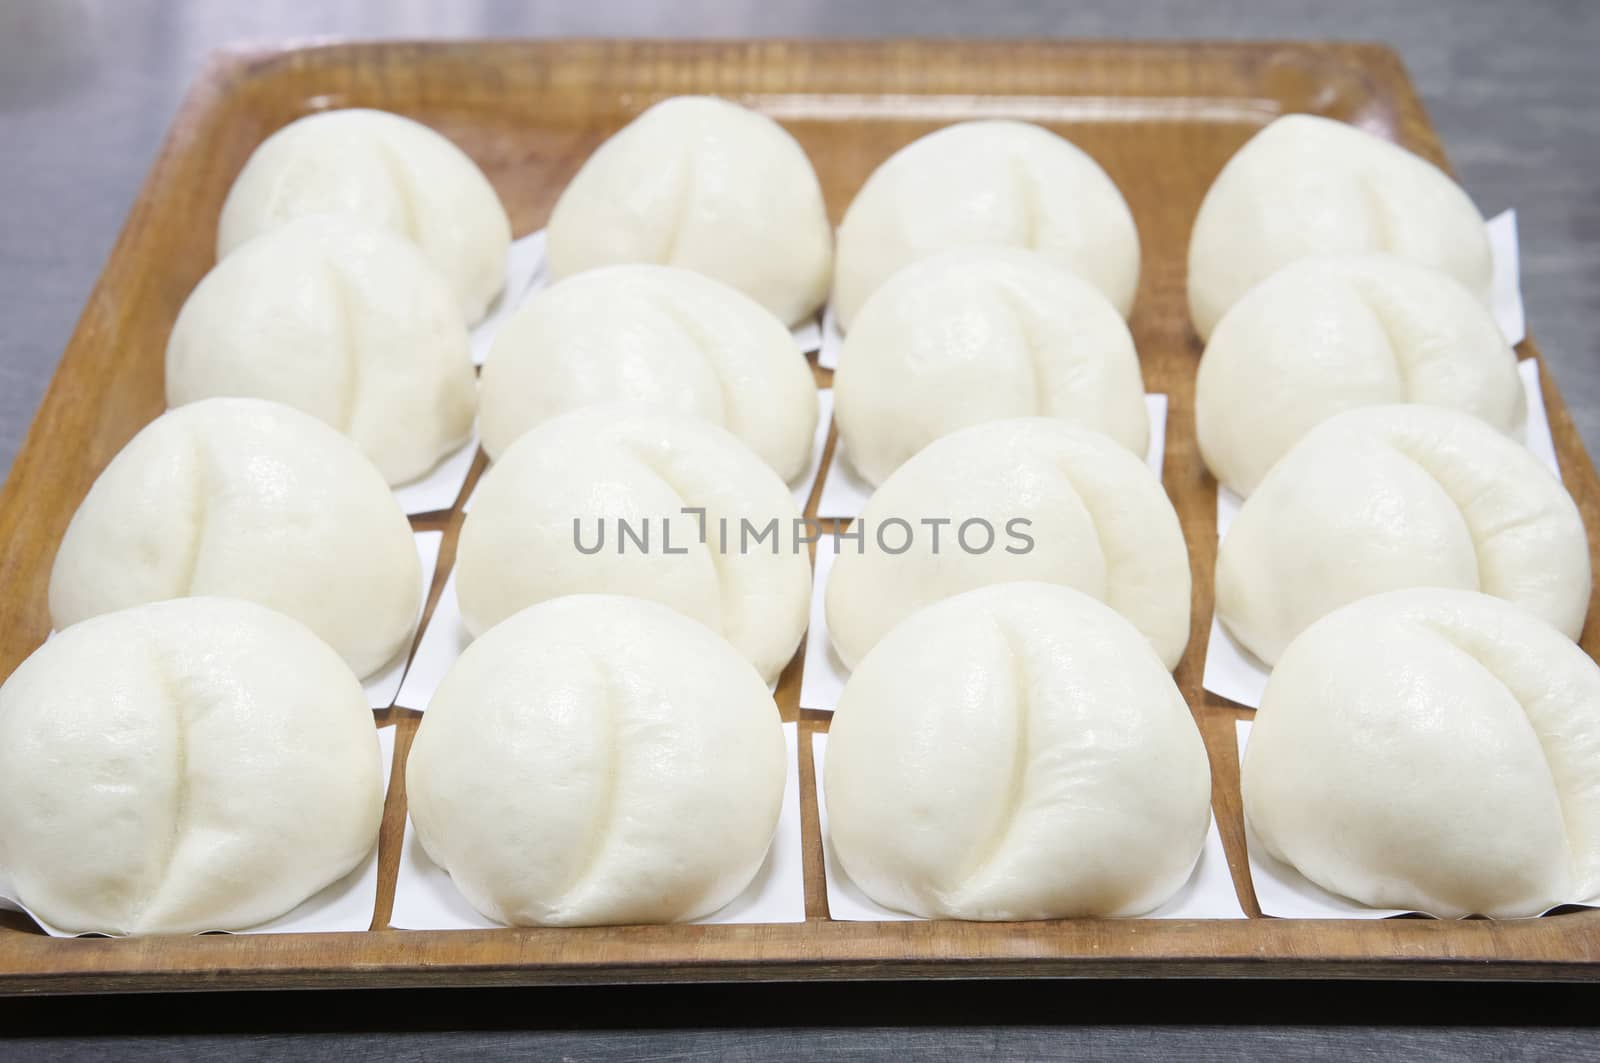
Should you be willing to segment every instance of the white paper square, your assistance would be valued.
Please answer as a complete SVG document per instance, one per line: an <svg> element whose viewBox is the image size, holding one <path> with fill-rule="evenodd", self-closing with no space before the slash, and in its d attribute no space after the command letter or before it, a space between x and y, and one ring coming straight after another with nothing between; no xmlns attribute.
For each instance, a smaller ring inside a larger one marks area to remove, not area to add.
<svg viewBox="0 0 1600 1063"><path fill-rule="evenodd" d="M1208 635L1202 685L1204 689L1245 707L1254 708L1258 706L1270 676L1270 668L1240 644L1214 615Z"/></svg>
<svg viewBox="0 0 1600 1063"><path fill-rule="evenodd" d="M424 476L393 488L393 493L403 512L409 516L449 510L453 507L466 481L479 448L479 441L475 431L471 438L455 451L447 455Z"/></svg>
<svg viewBox="0 0 1600 1063"><path fill-rule="evenodd" d="M425 710L446 672L472 640L462 620L456 590L456 576L453 570L441 590L439 599L419 642L395 699L395 703L408 709Z"/></svg>
<svg viewBox="0 0 1600 1063"><path fill-rule="evenodd" d="M1202 852L1188 882L1167 902L1141 918L1170 919L1236 919L1245 917L1236 892L1218 828L1214 816L1210 823ZM824 771L827 736L824 732L812 735L813 766L819 825L823 846L826 889L830 918L835 921L918 921L922 918L885 907L867 897L849 878L838 861L831 848L824 784Z"/></svg>
<svg viewBox="0 0 1600 1063"><path fill-rule="evenodd" d="M805 472L790 485L797 505L803 512L810 498L821 465L831 423L833 404L832 390L827 388L818 390L818 419L812 442L811 455Z"/></svg>
<svg viewBox="0 0 1600 1063"><path fill-rule="evenodd" d="M508 251L504 287L482 321L472 328L470 337L473 364L481 366L486 359L495 334L530 296L547 285L548 277L546 266L546 231L541 229L514 241Z"/></svg>
<svg viewBox="0 0 1600 1063"><path fill-rule="evenodd" d="M832 370L837 368L839 352L843 341L843 336L831 301L823 310L820 328L820 339L818 348L818 366Z"/></svg>
<svg viewBox="0 0 1600 1063"><path fill-rule="evenodd" d="M1217 489L1216 518L1216 531L1219 542L1226 534L1243 503L1244 499L1231 489L1219 483Z"/></svg>
<svg viewBox="0 0 1600 1063"><path fill-rule="evenodd" d="M873 486L858 475L846 459L842 438L837 444L826 474L818 503L817 516L821 518L852 519L859 516L874 491ZM1159 481L1163 475L1168 396L1159 392L1145 395L1150 428L1149 439L1145 460Z"/></svg>
<svg viewBox="0 0 1600 1063"><path fill-rule="evenodd" d="M806 639L799 704L801 708L833 712L850 674L832 646L826 622L825 589L836 555L836 545L832 535L825 534L816 542L813 563L813 585L808 629Z"/></svg>
<svg viewBox="0 0 1600 1063"><path fill-rule="evenodd" d="M1271 670L1235 640L1214 614L1210 627L1202 683L1204 689L1248 708L1257 708ZM1541 389L1537 361L1525 358L1517 366L1524 388L1527 410L1524 440L1529 450L1560 479L1560 472ZM1218 484L1217 493L1217 526L1219 542L1226 533L1243 502L1233 491Z"/></svg>
<svg viewBox="0 0 1600 1063"><path fill-rule="evenodd" d="M698 924L794 923L806 921L800 810L796 723L783 724L787 755L787 774L778 827L764 863L747 889L722 909L694 922ZM455 887L448 873L433 863L417 840L409 817L405 827L390 925L398 929L423 930L492 929L502 926L476 911Z"/></svg>
<svg viewBox="0 0 1600 1063"><path fill-rule="evenodd" d="M1511 346L1517 346L1525 337L1525 316L1520 285L1520 255L1518 229L1515 209L1508 209L1488 221L1486 225L1492 260L1491 308L1494 318Z"/></svg>
<svg viewBox="0 0 1600 1063"><path fill-rule="evenodd" d="M794 341L802 353L809 353L820 349L822 336L821 313L820 313L791 328L791 334Z"/></svg>
<svg viewBox="0 0 1600 1063"><path fill-rule="evenodd" d="M375 838L372 850L360 866L278 918L248 929L229 932L239 934L334 932L366 931L371 926L376 905L378 882L378 846ZM51 937L87 936L63 931L47 923L16 900L8 878L0 873L0 909L25 912ZM386 797L390 783L394 753L394 726L379 728L377 733L382 769L382 787Z"/></svg>
<svg viewBox="0 0 1600 1063"><path fill-rule="evenodd" d="M386 709L393 705L406 671L412 641L408 639L406 645L392 662L381 671L366 679L363 684L370 704L375 710ZM415 540L422 571L422 600L419 604L417 619L419 624L427 596L432 587L443 535L442 531L415 532Z"/></svg>
<svg viewBox="0 0 1600 1063"><path fill-rule="evenodd" d="M1169 397L1163 393L1147 393L1145 397L1149 424L1149 437L1145 461L1159 482L1163 479L1165 442L1169 402Z"/></svg>
<svg viewBox="0 0 1600 1063"><path fill-rule="evenodd" d="M1520 361L1517 368L1523 383L1527 406L1524 430L1524 442L1528 449L1547 466L1557 479L1561 479L1561 473L1547 411L1544 403L1538 363L1532 358Z"/></svg>

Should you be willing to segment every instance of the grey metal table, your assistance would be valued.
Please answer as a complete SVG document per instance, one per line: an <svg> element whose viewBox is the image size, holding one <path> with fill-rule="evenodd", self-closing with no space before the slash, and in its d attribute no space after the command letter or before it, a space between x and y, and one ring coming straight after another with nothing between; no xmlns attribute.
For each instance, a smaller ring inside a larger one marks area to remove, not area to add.
<svg viewBox="0 0 1600 1063"><path fill-rule="evenodd" d="M1487 214L1515 205L1522 227L1524 286L1530 323L1591 449L1600 441L1600 109L1600 4L1589 0L1345 0L1151 0L873 2L866 0L600 0L558 3L481 0L307 4L178 0L0 0L0 469L8 468L76 318L180 99L208 51L230 41L325 37L656 36L930 36L1373 39L1390 43L1402 53L1469 191ZM403 1005L369 995L256 997L249 999L26 1002L0 1005L0 1054L158 1057L224 1051L243 1058L281 1051L391 1058L465 1054L814 1056L826 1051L855 1055L1220 1055L1578 1053L1591 1044L1572 1028L1596 1009L1570 990L1269 986L1001 986L765 988L408 994ZM80 1035L57 1043L30 1039L48 1029ZM1423 1021L1474 1023L1455 1030L1422 1025Z"/></svg>

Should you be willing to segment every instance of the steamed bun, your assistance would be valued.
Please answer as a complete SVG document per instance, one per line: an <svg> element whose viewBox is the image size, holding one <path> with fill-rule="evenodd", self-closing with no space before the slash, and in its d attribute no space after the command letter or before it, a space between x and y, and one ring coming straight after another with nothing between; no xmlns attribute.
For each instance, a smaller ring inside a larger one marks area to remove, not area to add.
<svg viewBox="0 0 1600 1063"><path fill-rule="evenodd" d="M743 291L788 325L798 324L816 311L826 296L832 261L832 236L820 187L809 160L797 141L775 121L736 104L710 97L677 97L655 104L595 150L560 196L547 227L549 269L557 279L599 266L651 262L694 270Z"/></svg>
<svg viewBox="0 0 1600 1063"><path fill-rule="evenodd" d="M170 406L218 396L257 397L287 403L349 435L392 484L420 477L470 438L477 393L466 328L449 285L412 243L352 215L315 215L290 221L253 239L216 266L189 296L174 326L166 351L166 390Z"/></svg>
<svg viewBox="0 0 1600 1063"><path fill-rule="evenodd" d="M37 649L0 688L0 865L19 899L46 921L67 932L142 935L246 929L281 915L356 868L375 845L383 806L382 767L371 712L359 683L336 654L298 621L237 598L191 598L136 606L68 627Z"/></svg>
<svg viewBox="0 0 1600 1063"><path fill-rule="evenodd" d="M1199 448L1208 467L1220 482L1246 497L1276 461L1311 427L1333 414L1350 407L1408 402L1453 408L1472 414L1508 434L1520 431L1525 417L1525 399L1514 356L1486 307L1449 275L1390 255L1310 257L1291 264L1254 287L1225 314L1205 348L1196 379L1196 417Z"/></svg>
<svg viewBox="0 0 1600 1063"><path fill-rule="evenodd" d="M1464 191L1439 168L1391 142L1337 120L1296 113L1276 119L1249 140L1223 168L1208 191L1196 217L1189 248L1189 304L1193 324L1202 339L1208 339L1224 313L1255 284L1294 260L1315 254L1385 252L1447 272L1480 299L1488 300L1493 265L1483 219Z"/></svg>
<svg viewBox="0 0 1600 1063"><path fill-rule="evenodd" d="M854 668L895 625L927 605L975 588L1020 580L1066 584L1106 603L1145 635L1168 668L1175 667L1184 652L1190 629L1190 574L1186 544L1173 506L1145 463L1101 433L1045 418L1024 418L977 425L940 438L903 465L875 492L852 527L864 540L854 544L842 537L825 593L826 616L833 644L845 666Z"/></svg>
<svg viewBox="0 0 1600 1063"><path fill-rule="evenodd" d="M1526 448L1474 417L1441 407L1401 405L1366 407L1338 414L1312 429L1271 470L1241 508L1217 550L1216 616L1247 649L1270 666L1313 621L1346 603L1386 590L1431 586L1475 590L1514 602L1576 640L1582 628L1592 587L1587 540L1579 511L1563 487Z"/></svg>
<svg viewBox="0 0 1600 1063"><path fill-rule="evenodd" d="M1030 249L1088 281L1125 317L1133 304L1140 268L1140 247L1133 217L1120 191L1095 160L1065 139L1041 127L1024 122L984 120L954 124L924 136L896 152L869 177L849 207L839 231L833 306L842 328L850 329L870 296L904 265L942 250L974 246L998 246Z"/></svg>
<svg viewBox="0 0 1600 1063"><path fill-rule="evenodd" d="M217 256L221 260L254 236L307 214L355 213L414 242L451 285L466 323L476 323L502 289L511 236L509 219L491 184L473 161L446 138L419 122L378 110L344 109L311 114L280 128L255 149L229 191L219 220Z"/></svg>
<svg viewBox="0 0 1600 1063"><path fill-rule="evenodd" d="M1244 813L1258 844L1324 888L1374 907L1417 910L1440 916L1532 916L1561 903L1587 901L1600 894L1600 670L1584 651L1542 620L1498 598L1463 590L1412 589L1366 598L1322 617L1289 645L1274 669L1253 726L1241 770Z"/></svg>
<svg viewBox="0 0 1600 1063"><path fill-rule="evenodd" d="M682 921L708 915L739 895L760 869L776 829L788 767L778 710L758 674L715 633L661 605L633 598L581 594L539 604L506 620L469 646L446 674L415 735L406 766L407 806L420 843L478 911L505 924L561 926Z"/></svg>
<svg viewBox="0 0 1600 1063"><path fill-rule="evenodd" d="M422 596L421 567L409 524L377 469L344 436L309 415L277 403L253 399L208 399L170 410L140 431L101 473L76 511L59 546L50 577L49 606L58 630L97 615L151 601L217 594L256 601L302 622L337 651L358 675L365 676L387 664L410 640Z"/></svg>
<svg viewBox="0 0 1600 1063"><path fill-rule="evenodd" d="M460 609L468 630L477 637L516 612L541 601L577 593L624 594L662 602L724 636L769 681L775 680L793 655L808 622L811 568L795 527L802 517L790 491L762 461L728 432L693 415L629 406L588 406L543 423L519 438L481 479L459 537L455 571ZM632 538L624 538L620 522L626 522Z"/></svg>
<svg viewBox="0 0 1600 1063"><path fill-rule="evenodd" d="M1150 433L1142 377L1132 338L1120 315L1097 289L1035 252L991 247L950 251L914 262L892 276L864 305L844 342L834 380L835 415L848 459L864 478L876 485L931 441L954 430L992 420L1035 415L1058 418L1102 431L1137 455L1144 456Z"/></svg>
<svg viewBox="0 0 1600 1063"><path fill-rule="evenodd" d="M595 269L564 280L534 296L498 331L482 374L481 430L485 449L496 459L526 430L572 408L614 401L651 403L698 415L737 435L787 482L808 468L818 414L816 386L808 364L787 328L754 300L732 288L689 270L649 264Z"/></svg>
<svg viewBox="0 0 1600 1063"><path fill-rule="evenodd" d="M830 845L853 882L880 904L928 918L1008 920L1139 914L1161 905L1185 883L1199 857L1211 817L1208 755L1187 705L1146 638L1112 609L1077 591L1050 583L1013 583L970 591L928 607L898 626L864 658L845 688L830 728L824 771Z"/></svg>

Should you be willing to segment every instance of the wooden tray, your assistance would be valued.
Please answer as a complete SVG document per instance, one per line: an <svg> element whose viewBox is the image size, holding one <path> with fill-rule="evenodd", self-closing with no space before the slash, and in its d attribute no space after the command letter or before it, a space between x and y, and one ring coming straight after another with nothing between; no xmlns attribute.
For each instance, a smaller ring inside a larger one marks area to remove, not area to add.
<svg viewBox="0 0 1600 1063"><path fill-rule="evenodd" d="M387 929L404 815L403 772L397 770L383 825L376 929L365 933L66 940L46 938L22 916L0 918L0 992L78 992L206 988L628 982L754 979L1148 976L1590 978L1600 971L1600 910L1519 921L1286 921L1260 918L1245 867L1233 724L1242 711L1200 689L1212 600L1215 489L1196 452L1192 405L1198 342L1188 325L1184 292L1187 235L1201 196L1224 161L1257 127L1284 111L1311 111L1358 123L1443 164L1443 152L1395 54L1368 44L850 43L504 43L351 44L228 52L211 61L185 103L84 312L0 499L0 579L5 607L0 633L0 674L6 674L46 636L48 567L67 521L96 474L138 429L162 411L164 342L183 300L213 262L214 226L225 192L251 149L272 130L309 110L364 105L410 114L449 135L482 165L508 206L517 235L542 226L561 188L593 148L655 99L682 93L722 93L778 117L811 153L836 221L867 174L897 147L949 121L1002 116L1038 121L1072 138L1105 166L1130 201L1143 239L1144 269L1132 324L1149 389L1171 395L1164 480L1185 528L1195 580L1191 640L1175 678L1194 709L1212 756L1216 811L1247 921L1084 920L1007 924L943 922L850 923L828 921L808 741L827 717L798 710L799 659L785 672L777 697L786 719L799 719L808 922L802 924L414 932ZM1564 475L1591 530L1591 554L1599 571L1600 485L1555 386L1546 375L1543 387ZM459 512L415 521L446 532L433 598L453 558ZM378 715L398 724L397 765L402 764L419 716L398 708ZM1600 649L1600 623L1590 623L1583 646Z"/></svg>

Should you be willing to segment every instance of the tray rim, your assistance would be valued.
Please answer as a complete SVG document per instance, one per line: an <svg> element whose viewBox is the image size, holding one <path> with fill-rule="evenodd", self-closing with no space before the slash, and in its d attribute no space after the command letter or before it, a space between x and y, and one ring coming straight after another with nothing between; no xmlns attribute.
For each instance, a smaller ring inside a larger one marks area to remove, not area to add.
<svg viewBox="0 0 1600 1063"><path fill-rule="evenodd" d="M1363 923L1364 947L1315 948L1325 930L1352 928L1348 920L1083 920L1017 924L849 923L814 918L797 924L451 931L382 930L332 934L66 940L0 930L0 995L262 988L311 988L754 981L1001 978L1286 978L1590 980L1600 976L1600 910L1540 920L1446 922L1410 918ZM137 267L135 251L149 235L148 205L184 153L200 145L205 116L233 93L314 56L534 48L718 50L839 48L948 52L1025 47L1066 52L1112 49L1151 55L1178 50L1246 54L1273 49L1345 53L1392 74L1398 121L1442 158L1444 154L1397 52L1385 44L1349 41L1032 40L928 38L629 41L604 39L314 40L238 43L211 52L184 97L72 333L0 494L0 541L9 542L53 418L71 401L68 363L93 340L95 307ZM1548 371L1542 379L1567 470L1595 474ZM561 946L588 937L622 942L582 960ZM1552 935L1563 939L1576 956L1540 955L1539 943ZM1271 921L1277 948L1260 948L1259 925ZM809 786L810 742L800 741L802 782ZM10 574L21 563L8 551L0 555L0 573ZM801 712L801 734L816 729L816 716ZM1388 946L1375 954L1365 942L1380 937ZM475 960L451 959L470 950Z"/></svg>

